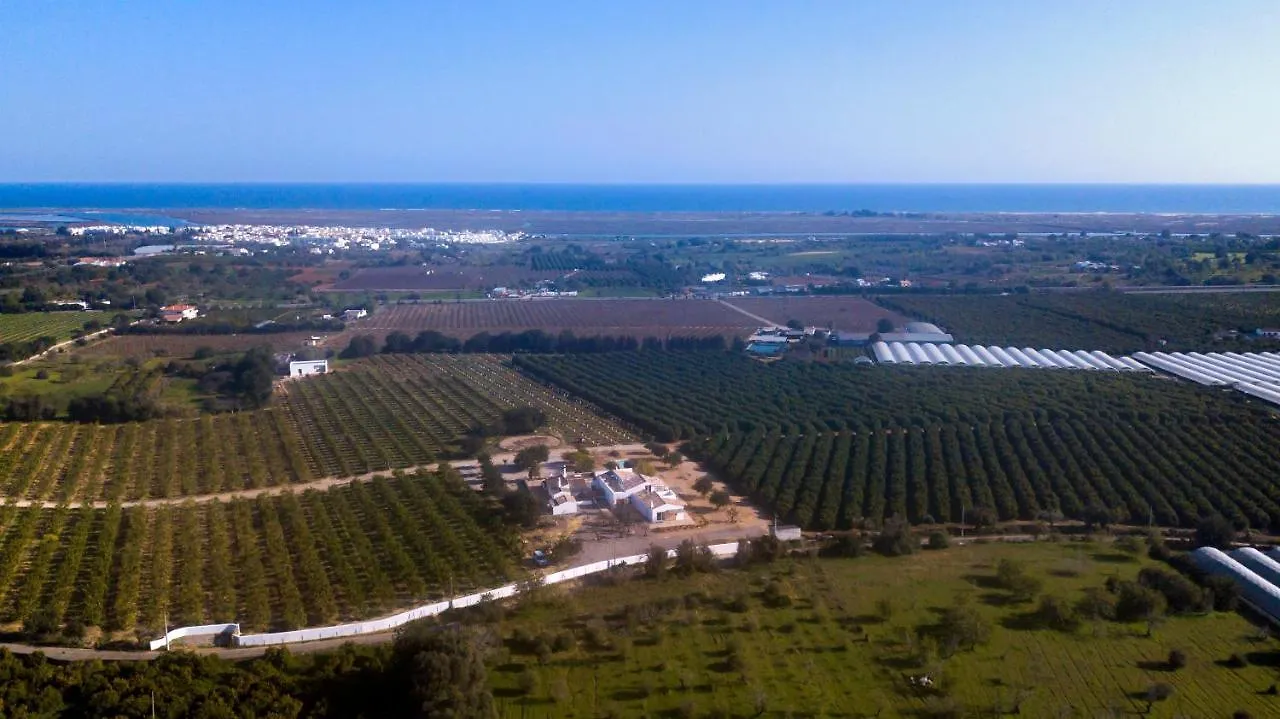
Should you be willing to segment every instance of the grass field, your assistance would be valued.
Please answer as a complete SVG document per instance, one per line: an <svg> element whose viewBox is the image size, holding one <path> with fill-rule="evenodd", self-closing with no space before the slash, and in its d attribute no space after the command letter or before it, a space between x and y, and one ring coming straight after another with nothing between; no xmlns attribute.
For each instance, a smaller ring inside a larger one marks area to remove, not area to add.
<svg viewBox="0 0 1280 719"><path fill-rule="evenodd" d="M27 342L43 337L51 337L60 342L71 338L73 332L83 330L85 323L94 320L104 323L110 319L105 312L87 312L69 311L67 312L47 312L12 314L0 314L0 344L12 342Z"/></svg>
<svg viewBox="0 0 1280 719"><path fill-rule="evenodd" d="M948 717L1009 715L1020 700L1022 717L1122 716L1146 711L1145 693L1155 682L1171 685L1174 695L1155 706L1152 717L1227 717L1240 708L1258 717L1280 713L1280 698L1260 693L1275 681L1280 650L1236 613L1169 618L1148 637L1146 624L1086 623L1072 634L1038 627L1029 617L1036 604L1011 604L1004 591L990 588L998 560L1012 558L1044 580L1043 593L1075 601L1085 587L1100 587L1108 577L1131 579L1150 561L1119 553L1105 544L1043 542L1031 545L991 544L957 547L900 558L788 560L766 567L666 580L634 579L619 586L589 588L521 610L502 621L505 647L491 663L489 674L503 717L624 716L735 716ZM944 610L961 602L974 607L991 629L988 643L947 657L924 638ZM537 655L535 637L571 633L571 647ZM770 583L791 599L789 606L770 608L764 599ZM1173 672L1163 665L1174 648L1187 653L1187 667ZM937 684L936 691L913 690L906 677L926 674ZM1243 669L1223 666L1233 653L1251 661Z"/></svg>

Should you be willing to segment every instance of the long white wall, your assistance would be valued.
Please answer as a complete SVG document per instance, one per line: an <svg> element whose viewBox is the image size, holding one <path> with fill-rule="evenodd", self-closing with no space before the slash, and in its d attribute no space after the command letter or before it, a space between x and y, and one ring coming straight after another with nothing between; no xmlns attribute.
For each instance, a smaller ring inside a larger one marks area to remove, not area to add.
<svg viewBox="0 0 1280 719"><path fill-rule="evenodd" d="M281 632L240 635L235 644L245 647L279 645L387 632L416 620L440 614L452 608L465 608L487 601L512 597L519 593L521 585L513 583L484 591L416 607L388 617L325 627L310 628ZM645 563L648 553L610 559L547 574L542 579L542 584L554 584L609 570L613 567ZM184 637L218 635L238 631L238 623L176 628L165 636L150 642L150 647L153 651L165 646L170 642ZM738 545L737 541L708 547L717 558L726 558L736 555ZM668 549L668 557L675 557L676 549Z"/></svg>

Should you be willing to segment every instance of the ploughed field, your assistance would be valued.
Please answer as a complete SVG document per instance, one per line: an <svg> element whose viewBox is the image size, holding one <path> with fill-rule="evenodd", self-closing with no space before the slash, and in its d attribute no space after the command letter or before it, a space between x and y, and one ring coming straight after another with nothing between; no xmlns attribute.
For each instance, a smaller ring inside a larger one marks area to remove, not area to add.
<svg viewBox="0 0 1280 719"><path fill-rule="evenodd" d="M330 289L355 291L438 290L487 290L496 287L554 279L565 273L557 271L541 271L513 265L496 265L492 266L441 266L431 267L413 266L365 268L356 270L346 279L340 279L331 285Z"/></svg>
<svg viewBox="0 0 1280 719"><path fill-rule="evenodd" d="M66 312L38 312L15 314L0 314L0 344L32 341L45 337L53 338L55 342L60 342L71 338L73 333L83 331L85 323L94 320L105 323L111 320L107 313L92 311L68 311Z"/></svg>
<svg viewBox="0 0 1280 719"><path fill-rule="evenodd" d="M249 489L419 465L458 454L461 436L476 424L491 423L506 409L535 405L547 414L550 432L598 446L630 441L630 434L582 403L521 376L495 356L399 355L370 357L333 374L290 382L269 408L255 411L112 425L75 424L62 422L0 423L0 497L48 501L107 501L178 497Z"/></svg>
<svg viewBox="0 0 1280 719"><path fill-rule="evenodd" d="M902 315L860 297L840 296L782 296L778 297L757 297L731 298L726 301L733 305L753 314L759 315L781 326L791 320L799 321L802 325L851 332L875 332L878 320L885 318L899 325L907 320Z"/></svg>
<svg viewBox="0 0 1280 719"><path fill-rule="evenodd" d="M152 639L168 627L239 621L245 631L295 628L381 614L469 587L488 587L505 580L515 561L512 541L487 499L465 486L454 474L422 473L303 493L178 505L47 509L0 506L0 618L30 637L80 639L88 631L93 639Z"/></svg>
<svg viewBox="0 0 1280 719"><path fill-rule="evenodd" d="M988 372L942 367L896 367L787 363L764 365L730 353L670 353L516 357L517 366L645 429L664 441L686 439L690 453L709 462L726 480L783 519L812 529L850 528L896 516L916 522L957 522L977 508L991 509L1000 519L1034 519L1046 512L1081 518L1096 508L1109 512L1120 522L1192 526L1203 516L1221 512L1239 526L1280 531L1280 460L1271 449L1280 443L1280 422L1267 404L1161 377L1010 369Z"/></svg>
<svg viewBox="0 0 1280 719"><path fill-rule="evenodd" d="M624 300L545 299L541 300L500 300L481 302L397 305L350 326L354 332L384 335L395 330L410 334L430 330L464 339L480 333L518 332L537 328L553 335L567 329L579 336L594 335L644 337L691 336L742 336L757 326L758 322L713 300Z"/></svg>

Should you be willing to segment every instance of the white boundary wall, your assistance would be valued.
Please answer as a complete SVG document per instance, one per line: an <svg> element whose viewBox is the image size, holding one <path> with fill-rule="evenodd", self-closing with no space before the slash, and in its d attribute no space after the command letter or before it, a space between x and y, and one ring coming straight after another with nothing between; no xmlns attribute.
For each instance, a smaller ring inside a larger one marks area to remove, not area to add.
<svg viewBox="0 0 1280 719"><path fill-rule="evenodd" d="M241 635L234 641L237 646L248 647L288 644L387 632L413 621L440 614L452 608L465 608L487 601L512 597L520 592L520 584L513 583L484 591L416 607L388 617L325 627L310 628L281 632ZM550 573L541 578L541 584L554 584L609 570L614 567L644 563L648 557L646 553L610 559ZM165 646L167 641L191 636L220 634L230 631L238 632L238 623L179 628L169 631L167 636L151 641L150 646L153 651ZM708 547L717 558L725 558L737 555L738 541ZM676 549L667 549L668 557L676 556Z"/></svg>
<svg viewBox="0 0 1280 719"><path fill-rule="evenodd" d="M226 623L175 628L167 632L166 636L153 640L149 644L150 650L154 651L166 646L169 642L187 637L200 636L213 636L225 634L235 635L239 633L239 625L235 623Z"/></svg>

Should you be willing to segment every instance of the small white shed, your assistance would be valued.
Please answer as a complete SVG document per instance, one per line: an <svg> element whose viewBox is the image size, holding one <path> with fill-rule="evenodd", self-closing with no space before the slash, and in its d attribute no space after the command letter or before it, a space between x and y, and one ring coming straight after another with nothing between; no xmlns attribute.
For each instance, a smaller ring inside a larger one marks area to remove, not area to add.
<svg viewBox="0 0 1280 719"><path fill-rule="evenodd" d="M291 361L289 365L289 373L290 377L300 377L312 375L325 374L328 370L328 365L327 360L310 360L308 361Z"/></svg>

